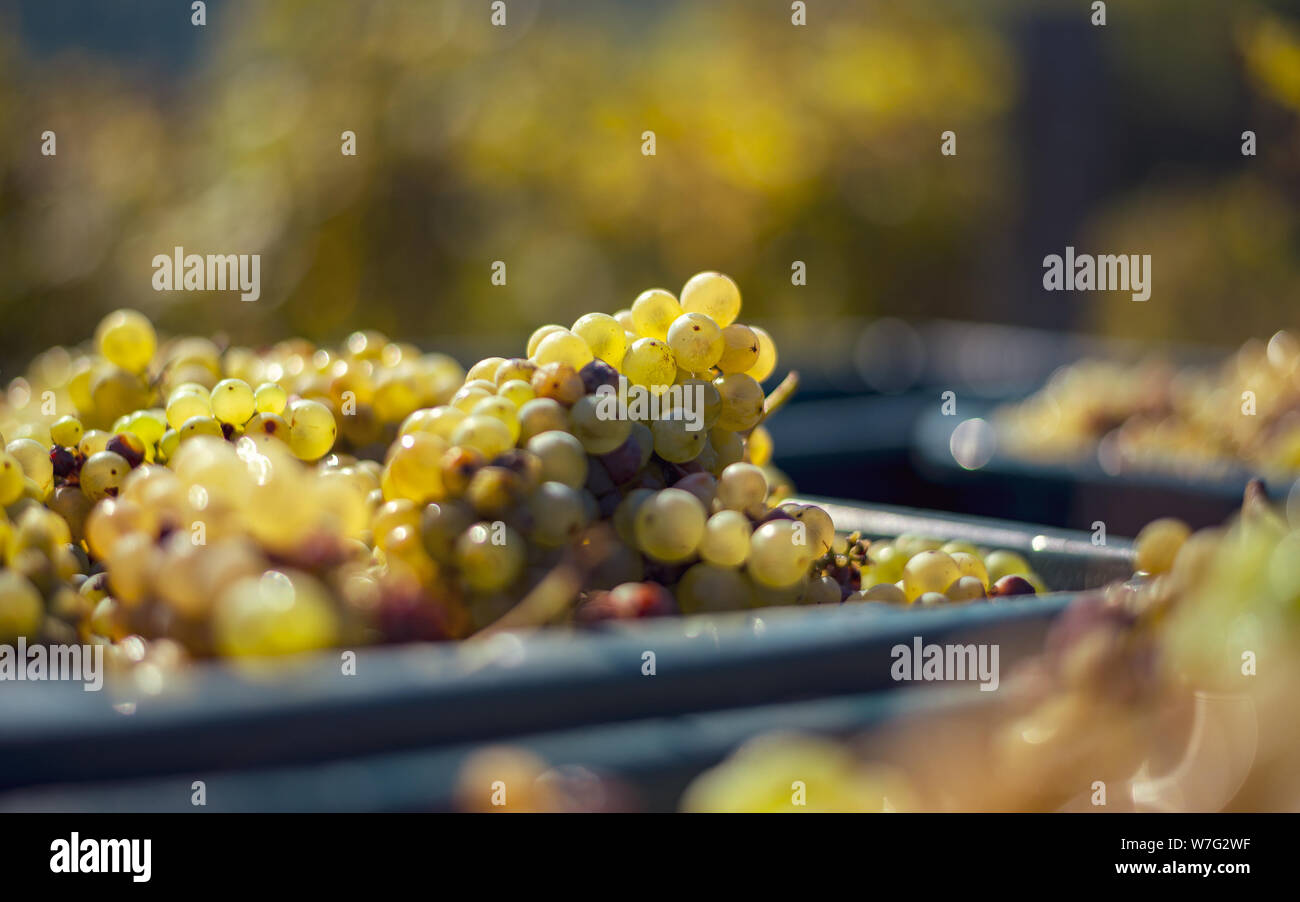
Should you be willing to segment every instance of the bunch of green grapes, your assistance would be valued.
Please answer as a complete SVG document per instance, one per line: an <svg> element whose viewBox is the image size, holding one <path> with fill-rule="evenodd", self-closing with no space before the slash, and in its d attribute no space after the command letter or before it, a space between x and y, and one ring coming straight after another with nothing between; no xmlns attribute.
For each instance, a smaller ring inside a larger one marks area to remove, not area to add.
<svg viewBox="0 0 1300 902"><path fill-rule="evenodd" d="M1002 446L1021 456L1042 459L1073 459L1082 452L1099 454L1108 470L1170 470L1201 475L1242 467L1267 475L1291 476L1300 467L1300 340L1292 332L1278 331L1267 342L1252 338L1216 367L1177 367L1159 357L1133 363L1105 360L1082 360L1059 369L1042 389L1022 402L1000 408L996 414Z"/></svg>
<svg viewBox="0 0 1300 902"><path fill-rule="evenodd" d="M835 546L824 562L825 573L843 584L855 588L848 600L925 605L998 598L1047 592L1048 588L1021 554L1008 550L986 550L964 541L944 541L913 534L903 534L891 540L863 541L856 534L835 539Z"/></svg>
<svg viewBox="0 0 1300 902"><path fill-rule="evenodd" d="M237 346L222 348L209 339L189 335L160 343L151 321L134 310L119 310L105 317L96 330L91 349L53 348L37 357L26 376L14 380L0 399L0 430L11 439L30 439L52 449L56 444L80 456L79 461L101 451L114 436L129 435L148 462L165 462L181 441L195 435L213 435L233 441L248 433L258 440L283 440L298 458L313 462L335 449L377 456L396 435L398 424L414 410L447 400L462 382L464 370L446 354L427 354L375 332L355 332L336 350L297 340L285 341L260 352Z"/></svg>
<svg viewBox="0 0 1300 902"><path fill-rule="evenodd" d="M585 574L578 620L741 609L766 604L843 599L812 582L813 564L829 550L834 528L821 510L796 516L772 507L771 438L760 422L768 412L760 383L775 369L776 347L764 330L737 322L741 307L740 291L726 275L708 272L691 277L678 297L660 288L643 292L625 311L584 314L569 328L551 324L534 331L521 358L489 357L473 365L449 403L413 412L386 453L372 532L374 545L393 564L418 576L449 580L463 593L473 623L484 626L538 582L575 544L590 543L593 531L604 535L599 559ZM639 393L658 402L640 409L606 407L605 399ZM424 542L409 541L417 525Z"/></svg>

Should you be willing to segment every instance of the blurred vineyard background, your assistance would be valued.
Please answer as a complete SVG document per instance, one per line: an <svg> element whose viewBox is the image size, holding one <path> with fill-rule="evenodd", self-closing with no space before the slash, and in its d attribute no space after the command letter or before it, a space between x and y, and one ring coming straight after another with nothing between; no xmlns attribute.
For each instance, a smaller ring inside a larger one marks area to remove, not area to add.
<svg viewBox="0 0 1300 902"><path fill-rule="evenodd" d="M785 1L636 3L508 1L508 27L494 28L481 0L211 0L205 28L191 26L189 3L16 0L0 14L0 369L10 377L44 346L82 342L105 310L133 305L168 329L220 334L256 346L296 333L325 342L367 327L464 356L521 351L498 342L593 309L616 310L654 284L676 290L693 271L719 268L738 279L750 318L783 322L782 350L817 352L849 322L886 315L1000 322L1138 338L1225 344L1293 325L1300 286L1300 4L1225 1L1110 3L1106 28L1092 27L1086 2L809 2L807 28L793 28ZM1042 258L1065 247L1153 255L1153 300L1137 306L1126 295L1050 294L1041 289ZM151 258L179 245L194 253L261 253L262 297L151 291ZM958 133L958 156L939 155L940 132ZM1258 133L1259 156L1242 157L1242 130ZM40 134L57 132L58 157L40 155ZM343 130L357 133L357 156L339 153ZM807 286L790 284L794 260L807 263ZM491 284L493 260L507 262L507 285ZM642 156L642 131L657 133L657 155Z"/></svg>

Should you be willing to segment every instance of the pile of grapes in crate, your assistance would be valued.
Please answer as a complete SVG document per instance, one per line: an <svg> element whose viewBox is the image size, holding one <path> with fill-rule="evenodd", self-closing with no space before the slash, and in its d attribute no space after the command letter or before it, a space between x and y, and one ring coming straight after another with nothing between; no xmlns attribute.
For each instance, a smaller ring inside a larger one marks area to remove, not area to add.
<svg viewBox="0 0 1300 902"><path fill-rule="evenodd" d="M793 374L767 395L761 385L776 369L776 347L765 330L738 322L741 294L728 276L701 272L676 295L658 288L642 293L628 309L537 329L522 356L484 358L465 372L453 359L364 331L334 349L292 339L258 351L191 336L160 340L147 317L126 309L102 321L90 347L46 350L9 387L0 404L5 449L0 455L0 640L108 644L117 663L174 663L192 656L274 656L341 645L466 638L482 631L797 604L939 603L1021 595L1045 588L1019 555L904 537L878 543L838 534L824 509L788 501L763 422L794 389Z"/></svg>
<svg viewBox="0 0 1300 902"><path fill-rule="evenodd" d="M1132 363L1088 358L1060 368L1038 392L1023 401L1002 406L995 412L1000 447L1019 457L1033 460L1070 462L1092 454L1108 472L1170 471L1196 477L1244 468L1257 474L1289 481L1300 468L1300 339L1283 329L1266 341L1250 339L1216 367L1178 366L1159 356Z"/></svg>

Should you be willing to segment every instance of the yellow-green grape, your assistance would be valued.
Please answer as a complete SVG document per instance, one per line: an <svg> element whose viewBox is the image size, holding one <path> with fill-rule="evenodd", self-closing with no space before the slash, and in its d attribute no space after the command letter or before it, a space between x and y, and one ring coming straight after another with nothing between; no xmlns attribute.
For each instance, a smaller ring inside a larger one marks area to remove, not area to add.
<svg viewBox="0 0 1300 902"><path fill-rule="evenodd" d="M401 435L413 432L428 432L450 441L453 431L468 415L464 410L448 405L442 405L422 411L417 411L410 415L399 431Z"/></svg>
<svg viewBox="0 0 1300 902"><path fill-rule="evenodd" d="M626 441L631 431L631 422L623 418L602 416L602 408L597 398L591 395L585 395L577 400L569 410L570 431L581 443L588 454L598 455L612 452Z"/></svg>
<svg viewBox="0 0 1300 902"><path fill-rule="evenodd" d="M907 604L905 592L893 583L885 582L869 586L851 595L849 600L858 602L871 601L881 602L889 604Z"/></svg>
<svg viewBox="0 0 1300 902"><path fill-rule="evenodd" d="M738 287L729 277L717 272L702 272L692 277L683 288L681 295L681 306L684 311L702 313L709 317L720 327L726 327L735 321L741 309L741 296Z"/></svg>
<svg viewBox="0 0 1300 902"><path fill-rule="evenodd" d="M290 428L286 420L278 414L260 412L253 415L246 423L244 429L244 434L259 442L273 439L286 444L289 442Z"/></svg>
<svg viewBox="0 0 1300 902"><path fill-rule="evenodd" d="M590 313L581 317L575 322L571 331L583 339L594 356L608 363L616 369L620 367L628 346L623 326L611 316L601 313Z"/></svg>
<svg viewBox="0 0 1300 902"><path fill-rule="evenodd" d="M592 351L582 338L568 329L561 329L552 332L542 339L535 352L531 357L540 366L552 363L564 363L578 371L593 359Z"/></svg>
<svg viewBox="0 0 1300 902"><path fill-rule="evenodd" d="M35 637L40 629L44 615L44 607L41 596L35 586L22 574L10 569L0 569L0 643L10 643L20 637Z"/></svg>
<svg viewBox="0 0 1300 902"><path fill-rule="evenodd" d="M154 446L159 442L168 427L164 411L155 409L136 411L127 417L122 431L130 432L138 437L148 446Z"/></svg>
<svg viewBox="0 0 1300 902"><path fill-rule="evenodd" d="M978 577L971 575L964 575L957 580L946 590L945 594L950 601L969 601L987 597L987 587Z"/></svg>
<svg viewBox="0 0 1300 902"><path fill-rule="evenodd" d="M414 502L405 498L396 498L387 501L376 509L371 520L371 531L376 536L382 536L401 526L418 527L421 521L421 512Z"/></svg>
<svg viewBox="0 0 1300 902"><path fill-rule="evenodd" d="M499 386L503 386L508 382L516 380L531 384L532 379L538 367L536 363L526 358L512 358L506 360L497 368L494 379L495 383Z"/></svg>
<svg viewBox="0 0 1300 902"><path fill-rule="evenodd" d="M722 470L718 480L716 499L723 508L756 516L760 515L765 508L769 487L765 476L760 468L750 463L738 462L729 465Z"/></svg>
<svg viewBox="0 0 1300 902"><path fill-rule="evenodd" d="M750 522L744 514L734 510L723 510L709 517L698 549L700 557L705 561L718 566L735 568L741 566L749 556L751 536Z"/></svg>
<svg viewBox="0 0 1300 902"><path fill-rule="evenodd" d="M691 372L705 372L715 365L722 356L725 346L720 327L708 316L697 311L684 314L672 323L668 331L666 342L674 354L678 366Z"/></svg>
<svg viewBox="0 0 1300 902"><path fill-rule="evenodd" d="M625 335L629 332L635 333L636 329L631 310L630 308L624 308L614 312L613 317L623 329Z"/></svg>
<svg viewBox="0 0 1300 902"><path fill-rule="evenodd" d="M446 440L428 432L421 432L401 436L390 453L386 468L387 476L386 484L393 493L395 498L404 498L419 504L441 500L445 494L442 475L441 461L449 446Z"/></svg>
<svg viewBox="0 0 1300 902"><path fill-rule="evenodd" d="M563 405L551 398L536 398L525 403L519 410L519 416L521 428L520 440L524 442L541 433L556 430L568 430L568 411Z"/></svg>
<svg viewBox="0 0 1300 902"><path fill-rule="evenodd" d="M558 482L549 481L541 483L528 499L528 508L533 520L530 536L534 543L545 548L558 548L573 542L580 534L589 519L581 491Z"/></svg>
<svg viewBox="0 0 1300 902"><path fill-rule="evenodd" d="M510 442L512 446L518 439L520 434L520 425L518 415L518 410L514 403L508 399L496 396L481 400L473 409L471 414L475 416L488 416L497 419L506 426L510 434Z"/></svg>
<svg viewBox="0 0 1300 902"><path fill-rule="evenodd" d="M176 430L168 429L160 439L158 444L159 454L162 460L170 460L179 445L179 434Z"/></svg>
<svg viewBox="0 0 1300 902"><path fill-rule="evenodd" d="M973 577L978 579L986 591L991 584L988 571L979 556L966 551L952 551L948 554L956 564L963 577Z"/></svg>
<svg viewBox="0 0 1300 902"><path fill-rule="evenodd" d="M655 393L661 393L675 382L678 368L675 356L666 343L660 339L647 337L639 339L631 345L623 359L622 372L632 384L648 388Z"/></svg>
<svg viewBox="0 0 1300 902"><path fill-rule="evenodd" d="M1191 534L1189 527L1183 521L1173 518L1162 518L1151 522L1141 530L1135 540L1136 557L1138 570L1154 575L1165 573L1169 571L1178 552Z"/></svg>
<svg viewBox="0 0 1300 902"><path fill-rule="evenodd" d="M713 380L713 384L720 394L722 402L722 411L717 424L721 428L737 432L747 430L758 424L763 415L764 397L763 390L754 379L745 374L724 374Z"/></svg>
<svg viewBox="0 0 1300 902"><path fill-rule="evenodd" d="M275 382L266 382L259 385L254 393L254 403L257 412L282 415L288 403L288 395L285 389Z"/></svg>
<svg viewBox="0 0 1300 902"><path fill-rule="evenodd" d="M505 358L497 356L483 359L472 366L466 375L466 381L472 381L480 379L496 383L495 376L500 366L506 362Z"/></svg>
<svg viewBox="0 0 1300 902"><path fill-rule="evenodd" d="M110 422L118 417L145 406L149 403L149 388L140 376L115 366L96 367L96 374L91 384L92 400L91 408L101 420Z"/></svg>
<svg viewBox="0 0 1300 902"><path fill-rule="evenodd" d="M553 332L565 330L563 326L556 324L548 324L540 327L531 334L526 346L526 356L531 359L536 353L538 348L543 340Z"/></svg>
<svg viewBox="0 0 1300 902"><path fill-rule="evenodd" d="M805 579L816 556L814 549L807 540L806 530L792 520L774 520L761 525L752 533L747 571L752 579L761 586L776 589L788 588Z"/></svg>
<svg viewBox="0 0 1300 902"><path fill-rule="evenodd" d="M514 439L505 423L493 416L481 415L471 415L459 424L453 432L451 441L453 445L475 449L490 461L514 445Z"/></svg>
<svg viewBox="0 0 1300 902"><path fill-rule="evenodd" d="M927 592L943 593L963 575L950 555L941 551L933 550L920 552L909 559L903 570L903 590L909 601L914 601Z"/></svg>
<svg viewBox="0 0 1300 902"><path fill-rule="evenodd" d="M224 434L220 424L216 419L210 416L194 416L184 422L178 432L179 438L183 441L201 435L223 438Z"/></svg>
<svg viewBox="0 0 1300 902"><path fill-rule="evenodd" d="M742 610L750 606L751 594L749 581L737 570L701 561L689 567L673 590L680 609L685 614L707 613Z"/></svg>
<svg viewBox="0 0 1300 902"><path fill-rule="evenodd" d="M819 557L830 550L834 541L834 527L832 519L825 510L815 505L802 505L793 514L795 520L805 526L807 540Z"/></svg>
<svg viewBox="0 0 1300 902"><path fill-rule="evenodd" d="M669 329L675 320L685 312L674 296L668 291L661 289L651 289L639 294L631 308L631 317L634 331L642 337L666 341Z"/></svg>
<svg viewBox="0 0 1300 902"><path fill-rule="evenodd" d="M761 423L751 431L746 446L746 454L749 461L755 465L761 467L766 466L771 462L774 448L770 432Z"/></svg>
<svg viewBox="0 0 1300 902"><path fill-rule="evenodd" d="M27 478L32 480L39 488L43 499L53 488L54 474L48 448L37 441L27 438L21 438L10 441L6 447L7 453L21 465L23 474Z"/></svg>
<svg viewBox="0 0 1300 902"><path fill-rule="evenodd" d="M82 491L91 501L98 501L104 498L116 496L131 469L129 463L122 456L110 451L101 451L88 458L81 468L80 477Z"/></svg>
<svg viewBox="0 0 1300 902"><path fill-rule="evenodd" d="M217 647L223 654L235 657L257 657L295 654L329 647L338 639L340 627L328 590L309 574L285 569L269 571L237 580L222 592L216 603L213 616L213 631Z"/></svg>
<svg viewBox="0 0 1300 902"><path fill-rule="evenodd" d="M84 433L83 424L74 416L63 416L56 420L50 427L51 438L56 444L70 448L75 448L81 440Z"/></svg>
<svg viewBox="0 0 1300 902"><path fill-rule="evenodd" d="M751 368L747 370L747 374L760 383L766 380L775 369L777 361L777 351L773 340L769 333L757 326L749 326L758 339L758 358Z"/></svg>
<svg viewBox="0 0 1300 902"><path fill-rule="evenodd" d="M724 345L724 350L716 365L724 373L746 373L759 361L759 338L752 328L743 324L733 323L720 330Z"/></svg>
<svg viewBox="0 0 1300 902"><path fill-rule="evenodd" d="M710 442L717 456L718 473L729 465L743 460L745 447L744 441L736 432L723 428L715 428L710 431Z"/></svg>
<svg viewBox="0 0 1300 902"><path fill-rule="evenodd" d="M241 379L224 379L216 384L211 392L210 403L213 415L221 422L233 425L242 425L250 419L257 410L253 389Z"/></svg>
<svg viewBox="0 0 1300 902"><path fill-rule="evenodd" d="M654 451L665 460L675 463L684 463L696 459L705 448L708 434L702 427L692 428L695 424L680 418L658 419L651 422Z"/></svg>
<svg viewBox="0 0 1300 902"><path fill-rule="evenodd" d="M128 309L121 309L110 314L101 321L97 328L95 337L96 347L101 356L117 366L132 373L140 373L147 369L156 350L157 339L153 324L141 313Z"/></svg>
<svg viewBox="0 0 1300 902"><path fill-rule="evenodd" d="M695 553L704 534L707 515L701 502L696 496L683 490L670 488L658 492L640 505L635 513L634 528L637 547L645 554L654 559L667 563L674 563L688 559Z"/></svg>
<svg viewBox="0 0 1300 902"><path fill-rule="evenodd" d="M480 401L494 396L494 393L479 387L462 386L452 397L450 401L450 405L468 415Z"/></svg>
<svg viewBox="0 0 1300 902"><path fill-rule="evenodd" d="M500 384L498 391L498 397L508 399L516 408L520 408L527 402L533 399L537 396L530 383L519 379L512 379Z"/></svg>
<svg viewBox="0 0 1300 902"><path fill-rule="evenodd" d="M165 411L167 422L170 427L179 431L189 419L196 417L212 417L212 410L209 392L200 385L188 383L177 388L169 395Z"/></svg>
<svg viewBox="0 0 1300 902"><path fill-rule="evenodd" d="M521 574L526 557L524 540L519 534L502 522L481 522L472 526L458 537L455 544L455 563L465 584L477 592L491 592L503 589L512 584Z"/></svg>
<svg viewBox="0 0 1300 902"><path fill-rule="evenodd" d="M313 400L298 400L289 407L289 446L293 454L301 460L316 461L330 451L336 438L337 426L333 414L325 405Z"/></svg>
<svg viewBox="0 0 1300 902"><path fill-rule="evenodd" d="M81 440L78 444L77 449L82 456L86 458L106 449L108 441L112 438L111 433L93 429L85 432Z"/></svg>
<svg viewBox="0 0 1300 902"><path fill-rule="evenodd" d="M953 555L957 552L962 552L979 557L980 552L977 546L969 542L958 540L953 540L943 544L939 549Z"/></svg>
<svg viewBox="0 0 1300 902"><path fill-rule="evenodd" d="M991 583L1009 575L1017 575L1026 576L1032 572L1030 565L1022 556L1014 552L1005 550L996 550L985 556L984 561L988 578Z"/></svg>
<svg viewBox="0 0 1300 902"><path fill-rule="evenodd" d="M0 455L0 507L5 507L15 502L23 496L25 475L24 470L19 460L7 451L2 451Z"/></svg>
<svg viewBox="0 0 1300 902"><path fill-rule="evenodd" d="M587 453L578 438L564 430L549 430L536 435L527 440L526 449L538 457L541 465L540 480L560 483L574 489L581 489L585 483L588 471Z"/></svg>

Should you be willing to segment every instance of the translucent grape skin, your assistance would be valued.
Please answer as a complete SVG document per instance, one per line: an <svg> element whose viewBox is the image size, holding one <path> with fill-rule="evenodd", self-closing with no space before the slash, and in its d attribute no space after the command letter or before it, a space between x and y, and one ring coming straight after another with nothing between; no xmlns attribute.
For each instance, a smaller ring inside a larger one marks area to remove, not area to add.
<svg viewBox="0 0 1300 902"><path fill-rule="evenodd" d="M763 416L764 404L764 393L756 381L746 374L723 374L712 381L722 399L722 411L717 424L719 428L740 432L750 429L759 423Z"/></svg>
<svg viewBox="0 0 1300 902"><path fill-rule="evenodd" d="M736 322L720 330L725 349L716 364L723 373L746 373L755 366L759 358L759 340L757 334L748 326Z"/></svg>
<svg viewBox="0 0 1300 902"><path fill-rule="evenodd" d="M157 338L152 323L141 313L128 309L122 309L111 313L103 319L97 328L95 337L97 350L105 359L129 372L140 373L148 368L157 346Z"/></svg>
<svg viewBox="0 0 1300 902"><path fill-rule="evenodd" d="M701 272L692 277L683 288L681 295L681 308L687 312L697 312L707 315L720 327L725 327L733 323L739 314L742 304L740 292L734 281L721 273L713 272Z"/></svg>
<svg viewBox="0 0 1300 902"><path fill-rule="evenodd" d="M666 341L675 356L678 366L690 372L704 372L715 365L722 356L725 346L721 331L716 323L704 313L684 313L669 328Z"/></svg>
<svg viewBox="0 0 1300 902"><path fill-rule="evenodd" d="M744 564L749 555L750 547L751 529L748 517L736 510L724 510L712 515L707 521L704 534L699 545L699 553L702 559L717 566L737 568Z"/></svg>
<svg viewBox="0 0 1300 902"><path fill-rule="evenodd" d="M547 548L558 548L576 539L586 524L588 519L582 491L557 482L543 482L528 499L528 506L533 522L531 537L538 545Z"/></svg>
<svg viewBox="0 0 1300 902"><path fill-rule="evenodd" d="M575 322L571 331L584 341L595 358L599 359L617 368L621 363L628 346L623 327L614 317L601 313L590 313L581 317Z"/></svg>
<svg viewBox="0 0 1300 902"><path fill-rule="evenodd" d="M941 551L934 550L921 552L911 557L903 569L903 589L909 601L914 601L922 595L929 592L943 593L958 580L962 577L962 573L949 554Z"/></svg>
<svg viewBox="0 0 1300 902"><path fill-rule="evenodd" d="M666 341L669 328L675 320L685 312L674 296L668 291L661 289L650 289L638 296L631 307L631 318L635 330L641 337Z"/></svg>
<svg viewBox="0 0 1300 902"><path fill-rule="evenodd" d="M763 509L767 498L768 486L766 478L759 468L751 464L740 462L728 465L721 473L718 483L718 501L725 508L757 516Z"/></svg>
<svg viewBox="0 0 1300 902"><path fill-rule="evenodd" d="M329 408L319 402L311 400L299 400L290 405L288 421L290 430L289 441L290 450L300 459L314 462L327 454L333 446L337 432L337 425Z"/></svg>
<svg viewBox="0 0 1300 902"><path fill-rule="evenodd" d="M522 572L525 560L525 543L520 535L503 523L480 522L466 530L455 542L455 557L458 569L466 585L477 592L490 592L504 589L515 581Z"/></svg>
<svg viewBox="0 0 1300 902"><path fill-rule="evenodd" d="M802 531L795 528L797 524L792 520L774 520L761 524L752 534L749 560L747 566L749 575L758 584L774 589L788 588L795 585L806 578L814 558L813 549L804 541L800 541Z"/></svg>
<svg viewBox="0 0 1300 902"><path fill-rule="evenodd" d="M694 554L704 533L706 515L703 506L696 497L685 491L670 488L659 492L644 501L637 509L634 524L636 543L643 553L656 560L668 563L684 561Z"/></svg>
<svg viewBox="0 0 1300 902"><path fill-rule="evenodd" d="M532 357L539 366L554 363L566 364L576 371L580 369L592 360L594 355L586 342L578 335L568 329L561 329L550 333L541 341Z"/></svg>
<svg viewBox="0 0 1300 902"><path fill-rule="evenodd" d="M676 598L682 613L689 614L743 610L750 606L751 596L748 580L736 569L718 566L705 562L699 562L688 568L676 587Z"/></svg>
<svg viewBox="0 0 1300 902"><path fill-rule="evenodd" d="M750 329L757 336L759 344L757 360L746 373L760 384L770 377L776 366L777 360L777 353L775 345L770 334L760 327L751 325Z"/></svg>
<svg viewBox="0 0 1300 902"><path fill-rule="evenodd" d="M588 458L582 443L574 436L564 430L549 430L533 437L527 441L527 449L538 456L541 462L543 480L558 482L576 490L582 488L587 478Z"/></svg>
<svg viewBox="0 0 1300 902"><path fill-rule="evenodd" d="M675 463L684 463L694 460L702 451L707 441L707 432L702 429L691 430L690 423L682 419L659 419L652 422L651 429L653 437L655 453L665 460Z"/></svg>
<svg viewBox="0 0 1300 902"><path fill-rule="evenodd" d="M210 402L213 415L221 422L233 425L241 425L249 420L257 410L254 392L245 381L237 379L225 379L216 384L211 392Z"/></svg>
<svg viewBox="0 0 1300 902"><path fill-rule="evenodd" d="M677 375L677 363L672 351L664 341L654 338L642 338L633 343L626 353L623 361L622 372L632 384L644 387L656 392L661 392L674 383Z"/></svg>
<svg viewBox="0 0 1300 902"><path fill-rule="evenodd" d="M127 461L119 455L111 451L101 451L88 458L81 468L81 487L86 497L93 501L97 501L107 497L116 496L131 469Z"/></svg>

